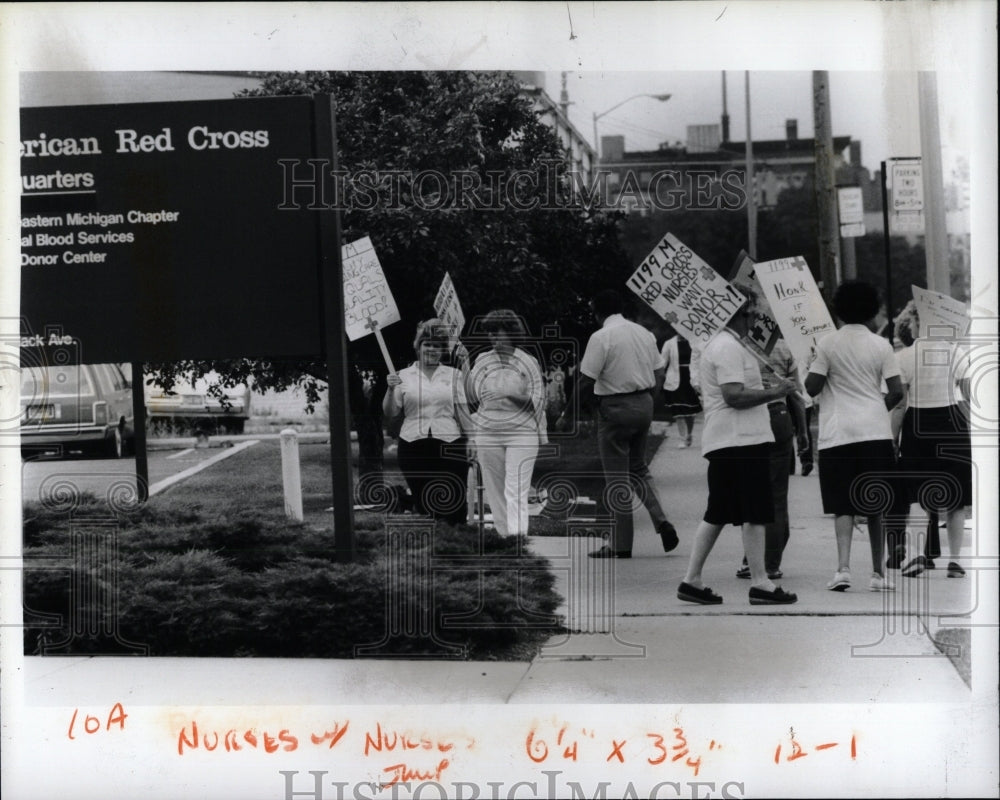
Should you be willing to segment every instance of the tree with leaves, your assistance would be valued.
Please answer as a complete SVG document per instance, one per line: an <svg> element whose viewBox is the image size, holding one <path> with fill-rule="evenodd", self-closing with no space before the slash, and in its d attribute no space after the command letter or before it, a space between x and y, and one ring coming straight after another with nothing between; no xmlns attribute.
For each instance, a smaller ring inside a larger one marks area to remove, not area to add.
<svg viewBox="0 0 1000 800"><path fill-rule="evenodd" d="M497 307L509 307L523 316L533 333L549 322L563 324L570 335L583 336L589 329L588 301L595 288L621 286L632 269L617 240L617 215L575 204L565 151L552 129L540 121L517 81L510 73L455 72L318 72L265 74L260 87L243 93L243 97L330 93L335 103L338 169L346 176L341 244L369 235L400 311L401 321L382 330L396 366L411 362L414 326L434 314L432 303L445 272L450 274L468 320ZM218 390L249 381L256 390L303 388L310 408L319 401L327 367L319 360L290 362L249 358L222 362L193 361L153 365L157 382L168 386L177 376L198 377L213 369L219 376ZM348 343L351 381L375 377L365 402L356 401L351 413L357 426L377 426L386 369L373 335Z"/></svg>

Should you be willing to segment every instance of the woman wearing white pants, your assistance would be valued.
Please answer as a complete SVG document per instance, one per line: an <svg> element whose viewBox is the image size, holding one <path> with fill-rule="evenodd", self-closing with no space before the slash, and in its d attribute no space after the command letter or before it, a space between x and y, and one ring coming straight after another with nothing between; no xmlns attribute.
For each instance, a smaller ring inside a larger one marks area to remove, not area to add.
<svg viewBox="0 0 1000 800"><path fill-rule="evenodd" d="M525 334L520 318L509 309L490 311L482 322L492 348L478 357L468 376L467 392L470 403L478 408L474 415L476 451L487 499L493 515L494 526L501 535L528 534L528 498L533 469L539 445L547 442L545 414L545 384L537 359L512 344L515 338Z"/></svg>

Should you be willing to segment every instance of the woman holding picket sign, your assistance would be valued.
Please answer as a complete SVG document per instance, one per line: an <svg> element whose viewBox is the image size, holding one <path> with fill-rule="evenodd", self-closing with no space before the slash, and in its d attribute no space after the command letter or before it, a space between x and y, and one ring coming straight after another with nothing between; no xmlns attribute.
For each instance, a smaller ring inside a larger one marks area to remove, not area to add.
<svg viewBox="0 0 1000 800"><path fill-rule="evenodd" d="M388 390L382 404L387 421L401 418L397 456L399 465L412 495L416 511L453 524L464 522L466 518L467 437L471 427L462 374L459 370L441 363L449 347L449 329L440 320L433 318L418 324L414 345L417 361L410 366L387 376Z"/></svg>

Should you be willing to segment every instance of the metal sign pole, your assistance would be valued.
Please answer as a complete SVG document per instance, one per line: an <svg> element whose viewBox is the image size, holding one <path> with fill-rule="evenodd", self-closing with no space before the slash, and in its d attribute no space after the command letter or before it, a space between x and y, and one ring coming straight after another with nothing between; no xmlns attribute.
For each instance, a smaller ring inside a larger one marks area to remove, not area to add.
<svg viewBox="0 0 1000 800"><path fill-rule="evenodd" d="M353 478L350 433L350 415L347 396L348 370L344 313L343 268L341 254L340 211L334 208L321 208L317 213L318 252L322 293L324 342L328 376L328 397L330 408L330 436L335 558L339 561L352 561L355 553L355 540L353 522ZM317 160L328 162L330 170L335 170L337 154L334 100L331 95L321 94L314 97L315 143Z"/></svg>
<svg viewBox="0 0 1000 800"><path fill-rule="evenodd" d="M891 253L889 222L889 201L887 189L887 161L881 161L881 179L883 210L883 226L885 261L886 286L887 332L887 337L890 343L893 344L894 327L892 315Z"/></svg>

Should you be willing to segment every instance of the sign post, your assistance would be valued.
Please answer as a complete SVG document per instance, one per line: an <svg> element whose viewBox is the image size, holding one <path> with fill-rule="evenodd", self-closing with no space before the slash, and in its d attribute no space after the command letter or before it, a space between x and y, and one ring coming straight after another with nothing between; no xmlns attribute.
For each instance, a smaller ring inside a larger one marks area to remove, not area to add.
<svg viewBox="0 0 1000 800"><path fill-rule="evenodd" d="M317 232L322 292L325 349L329 386L331 470L333 501L335 558L339 561L352 561L355 554L355 540L353 524L353 479L350 436L350 412L347 400L348 370L344 309L345 295L344 266L342 262L340 221L339 210L318 212ZM319 158L328 158L335 169L337 148L334 101L331 95L320 95L315 98L315 147Z"/></svg>

